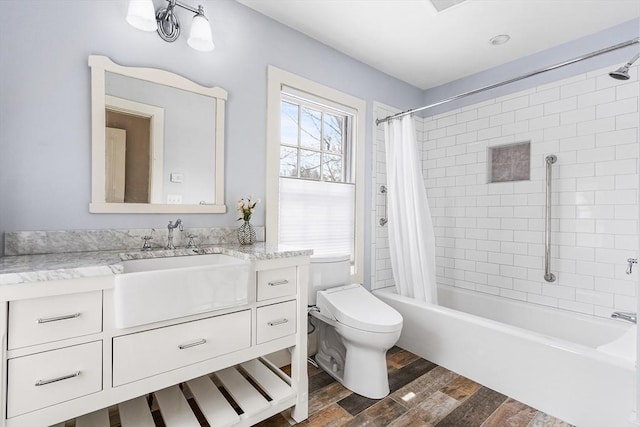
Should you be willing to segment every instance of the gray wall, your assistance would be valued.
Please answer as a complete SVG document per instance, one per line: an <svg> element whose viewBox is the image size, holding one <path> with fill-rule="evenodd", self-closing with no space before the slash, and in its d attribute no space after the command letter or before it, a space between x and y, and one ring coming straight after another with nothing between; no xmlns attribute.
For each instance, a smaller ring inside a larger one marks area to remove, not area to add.
<svg viewBox="0 0 640 427"><path fill-rule="evenodd" d="M266 69L270 64L367 100L367 123L371 123L372 100L378 100L398 107L421 105L423 92L367 66L231 0L187 1L193 5L202 3L213 28L216 49L210 53L197 52L187 46L185 33L173 44L165 43L154 33L141 32L125 22L128 0L85 1L81 0L4 0L0 17L0 231L162 227L177 215L90 214L90 73L86 62L89 54L107 55L118 64L162 68L182 75L206 86L220 86L229 91L226 126L226 198L231 212L223 215L181 215L187 227L227 226L236 224L235 200L246 195L264 196L266 113ZM366 164L371 165L372 126L366 125ZM368 166L366 176L367 212L370 212L370 192L371 172ZM263 203L253 219L256 225L265 224ZM192 15L182 8L177 14L187 28ZM371 257L365 253L366 271ZM157 8L164 0L154 0ZM366 231L371 228L366 215ZM365 249L370 247L368 234Z"/></svg>

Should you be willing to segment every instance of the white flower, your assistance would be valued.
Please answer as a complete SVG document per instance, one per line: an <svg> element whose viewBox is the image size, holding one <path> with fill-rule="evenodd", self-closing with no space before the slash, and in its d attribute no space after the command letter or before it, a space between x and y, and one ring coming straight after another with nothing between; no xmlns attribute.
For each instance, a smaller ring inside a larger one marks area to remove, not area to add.
<svg viewBox="0 0 640 427"><path fill-rule="evenodd" d="M254 212L254 208L256 204L260 202L260 198L252 202L253 196L254 195L250 195L247 199L245 204L245 199L243 198L239 200L237 206L236 210L240 213L241 217L237 220L243 220L248 221L251 217Z"/></svg>

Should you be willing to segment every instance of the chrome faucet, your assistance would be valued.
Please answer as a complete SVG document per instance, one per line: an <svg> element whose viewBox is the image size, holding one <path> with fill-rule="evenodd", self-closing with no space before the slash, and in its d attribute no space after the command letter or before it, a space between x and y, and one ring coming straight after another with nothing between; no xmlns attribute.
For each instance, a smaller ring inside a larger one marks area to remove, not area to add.
<svg viewBox="0 0 640 427"><path fill-rule="evenodd" d="M175 228L179 228L180 232L184 230L183 224L181 219L176 219L175 224L171 221L169 221L168 226L168 241L167 245L165 249L175 249L175 246L173 242L173 232Z"/></svg>
<svg viewBox="0 0 640 427"><path fill-rule="evenodd" d="M637 323L637 315L636 313L628 312L615 312L611 314L612 319L613 318L618 318L622 320L628 321L635 324Z"/></svg>

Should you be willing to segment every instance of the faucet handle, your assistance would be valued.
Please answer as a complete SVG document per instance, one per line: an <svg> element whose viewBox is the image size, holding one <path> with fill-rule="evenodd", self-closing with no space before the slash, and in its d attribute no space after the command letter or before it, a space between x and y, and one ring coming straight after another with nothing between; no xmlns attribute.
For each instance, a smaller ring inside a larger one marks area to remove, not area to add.
<svg viewBox="0 0 640 427"><path fill-rule="evenodd" d="M632 258L628 258L627 262L628 264L626 271L627 276L628 275L632 274L632 270L633 264L637 264L638 262L637 257L636 259Z"/></svg>
<svg viewBox="0 0 640 427"><path fill-rule="evenodd" d="M152 245L151 247L150 241L152 238L152 236L150 235L146 235L141 238L144 240L144 241L142 249L144 251L148 251L152 250Z"/></svg>

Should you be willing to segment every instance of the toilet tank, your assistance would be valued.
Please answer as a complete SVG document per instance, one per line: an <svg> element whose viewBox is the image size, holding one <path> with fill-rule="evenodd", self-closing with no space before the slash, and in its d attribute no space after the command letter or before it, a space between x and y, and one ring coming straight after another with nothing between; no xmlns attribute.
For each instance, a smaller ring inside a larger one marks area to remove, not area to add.
<svg viewBox="0 0 640 427"><path fill-rule="evenodd" d="M316 295L318 291L342 285L350 284L351 270L350 259L350 255L320 255L311 257L309 280L308 299L308 305L316 305Z"/></svg>

